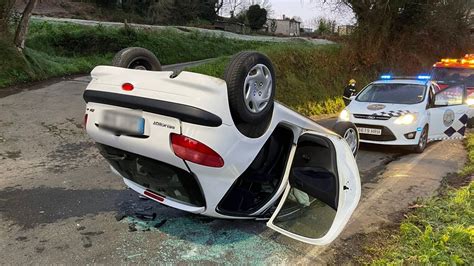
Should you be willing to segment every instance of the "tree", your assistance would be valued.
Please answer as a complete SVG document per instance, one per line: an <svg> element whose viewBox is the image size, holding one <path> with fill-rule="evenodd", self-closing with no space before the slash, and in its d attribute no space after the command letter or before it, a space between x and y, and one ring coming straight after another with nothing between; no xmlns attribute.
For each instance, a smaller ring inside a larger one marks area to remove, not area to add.
<svg viewBox="0 0 474 266"><path fill-rule="evenodd" d="M256 30L261 29L266 22L267 20L267 13L266 9L262 8L258 5L251 5L246 13L247 20L249 25L251 29Z"/></svg>
<svg viewBox="0 0 474 266"><path fill-rule="evenodd" d="M38 0L29 0L24 10L20 21L17 27L14 40L14 44L21 52L25 47L25 43L26 35L28 30L29 22L32 12L36 5Z"/></svg>
<svg viewBox="0 0 474 266"><path fill-rule="evenodd" d="M364 65L377 66L383 72L388 65L391 71L397 71L409 74L418 71L423 67L428 68L433 62L441 57L454 56L460 56L472 47L469 29L469 14L473 9L472 0L327 0L328 2L337 3L341 6L349 7L353 12L357 21L355 30L351 37L350 47L356 59Z"/></svg>
<svg viewBox="0 0 474 266"><path fill-rule="evenodd" d="M15 2L14 0L0 0L0 37L5 36L8 32L8 26L9 20L13 6Z"/></svg>
<svg viewBox="0 0 474 266"><path fill-rule="evenodd" d="M334 33L336 22L333 20L332 20L325 18L321 18L323 17L314 19L314 22L313 22L316 29L316 33L320 35L328 35Z"/></svg>

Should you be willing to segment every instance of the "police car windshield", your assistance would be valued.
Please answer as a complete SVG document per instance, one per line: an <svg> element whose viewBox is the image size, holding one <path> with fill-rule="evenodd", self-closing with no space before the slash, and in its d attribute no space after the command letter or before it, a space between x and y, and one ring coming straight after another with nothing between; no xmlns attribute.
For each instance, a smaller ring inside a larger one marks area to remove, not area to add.
<svg viewBox="0 0 474 266"><path fill-rule="evenodd" d="M382 84L371 84L366 87L358 96L356 100L360 102L373 102L382 103L405 104L414 104L422 102L425 94L426 86L413 84L399 84L389 83L385 84L381 83Z"/></svg>

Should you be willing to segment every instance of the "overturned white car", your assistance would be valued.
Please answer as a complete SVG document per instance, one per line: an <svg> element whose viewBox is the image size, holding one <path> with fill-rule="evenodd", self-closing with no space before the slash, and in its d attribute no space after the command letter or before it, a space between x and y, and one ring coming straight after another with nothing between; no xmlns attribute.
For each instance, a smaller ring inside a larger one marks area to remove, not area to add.
<svg viewBox="0 0 474 266"><path fill-rule="evenodd" d="M118 53L113 64L119 67L99 66L92 71L92 80L84 93L86 103L85 123L87 132L97 143L114 172L123 178L126 184L135 191L164 205L190 212L219 218L254 219L268 219L267 226L297 240L318 245L328 244L336 238L345 226L359 201L361 190L359 174L354 157L358 147L358 134L353 124L347 122L336 126L345 139L273 100L276 86L273 65L265 55L254 52L242 52L233 57L226 70L224 80L196 73L186 72L177 73L162 71L158 59L150 52L141 48L128 48Z"/></svg>

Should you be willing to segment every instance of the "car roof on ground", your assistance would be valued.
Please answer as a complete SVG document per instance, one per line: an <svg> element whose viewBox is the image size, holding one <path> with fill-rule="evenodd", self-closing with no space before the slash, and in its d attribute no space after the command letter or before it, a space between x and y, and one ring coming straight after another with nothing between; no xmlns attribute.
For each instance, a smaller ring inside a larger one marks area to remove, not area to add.
<svg viewBox="0 0 474 266"><path fill-rule="evenodd" d="M427 85L429 81L428 80L410 79L389 79L387 80L378 80L371 83L374 84L404 84L421 85L425 86Z"/></svg>

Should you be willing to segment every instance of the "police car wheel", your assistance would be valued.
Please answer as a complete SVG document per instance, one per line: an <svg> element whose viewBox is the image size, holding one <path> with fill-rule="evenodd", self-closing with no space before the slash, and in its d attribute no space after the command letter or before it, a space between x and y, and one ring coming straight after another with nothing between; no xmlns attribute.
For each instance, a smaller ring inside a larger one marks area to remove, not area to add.
<svg viewBox="0 0 474 266"><path fill-rule="evenodd" d="M417 153L423 153L427 145L428 141L428 126L425 126L423 130L419 139L418 145L414 146L414 151Z"/></svg>
<svg viewBox="0 0 474 266"><path fill-rule="evenodd" d="M161 71L162 67L157 57L150 51L144 48L138 47L130 47L120 50L114 57L112 61L112 65L118 67L140 70L157 71Z"/></svg>
<svg viewBox="0 0 474 266"><path fill-rule="evenodd" d="M358 152L360 140L358 131L356 127L353 123L349 122L340 122L335 125L334 124L333 131L335 132L345 139L347 142L354 156L356 156Z"/></svg>

